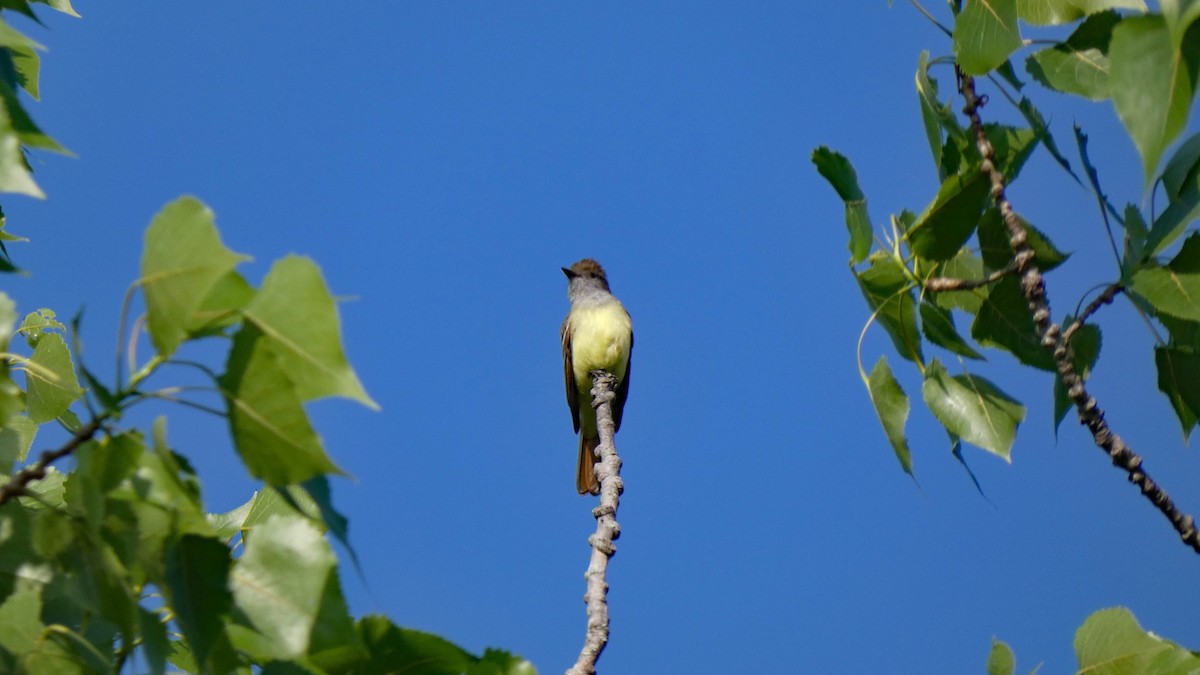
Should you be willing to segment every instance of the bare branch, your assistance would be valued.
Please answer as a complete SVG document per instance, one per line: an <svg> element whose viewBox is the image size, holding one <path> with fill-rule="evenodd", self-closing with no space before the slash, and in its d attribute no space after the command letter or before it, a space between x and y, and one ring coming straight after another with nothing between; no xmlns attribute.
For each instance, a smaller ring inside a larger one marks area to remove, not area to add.
<svg viewBox="0 0 1200 675"><path fill-rule="evenodd" d="M1111 304L1114 300L1117 294L1124 290L1122 285L1118 284L1111 284L1091 303L1086 308L1062 334L1062 342L1069 343L1074 334L1083 327L1084 323L1103 306Z"/></svg>
<svg viewBox="0 0 1200 675"><path fill-rule="evenodd" d="M45 477L47 467L53 462L72 453L81 445L95 436L103 421L104 417L97 417L78 429L72 437L61 447L55 450L44 451L36 463L26 467L14 474L9 482L0 487L0 505L4 504L13 498L24 494L29 483Z"/></svg>
<svg viewBox="0 0 1200 675"><path fill-rule="evenodd" d="M981 171L990 181L992 198L999 209L1009 235L1015 263L1021 275L1021 287L1034 321L1042 346L1052 352L1058 374L1077 410L1082 424L1088 427L1097 446L1106 452L1114 465L1125 471L1129 481L1138 486L1143 494L1171 523L1186 545L1200 554L1200 541L1193 517L1180 511L1166 492L1148 476L1141 457L1110 429L1098 404L1088 393L1072 362L1070 350L1060 326L1052 321L1043 278L1037 266L1034 252L1028 243L1028 234L1006 196L1004 177L995 165L995 150L986 135L978 111L982 102L976 91L973 77L958 71L959 87L965 101L964 112L970 119L977 146L982 157Z"/></svg>
<svg viewBox="0 0 1200 675"><path fill-rule="evenodd" d="M990 285L1007 276L1017 273L1017 267L1015 262L1011 262L1006 266L980 279L962 279L950 277L936 277L926 280L923 285L925 291L935 293L940 292L969 290Z"/></svg>
<svg viewBox="0 0 1200 675"><path fill-rule="evenodd" d="M600 505L592 511L597 523L596 532L587 539L592 548L590 562L585 575L587 591L584 597L587 607L587 627L585 643L576 663L567 671L566 675L590 675L596 672L595 665L608 640L609 627L606 574L608 560L616 551L613 541L619 537L620 529L615 518L623 485L619 474L621 463L614 444L615 426L610 402L615 398L616 378L606 371L593 371L591 375L593 380L592 399L596 410L600 443L596 451L599 457L596 475L601 484Z"/></svg>

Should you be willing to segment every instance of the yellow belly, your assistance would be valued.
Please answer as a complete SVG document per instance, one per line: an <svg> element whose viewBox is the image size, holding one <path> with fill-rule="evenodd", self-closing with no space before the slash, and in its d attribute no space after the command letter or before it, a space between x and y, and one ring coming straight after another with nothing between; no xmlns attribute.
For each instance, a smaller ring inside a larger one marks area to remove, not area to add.
<svg viewBox="0 0 1200 675"><path fill-rule="evenodd" d="M620 381L626 376L632 339L632 327L630 317L619 302L615 301L601 305L574 308L572 312L572 354L574 377L581 393L588 392L591 387L590 372L594 370L607 370Z"/></svg>

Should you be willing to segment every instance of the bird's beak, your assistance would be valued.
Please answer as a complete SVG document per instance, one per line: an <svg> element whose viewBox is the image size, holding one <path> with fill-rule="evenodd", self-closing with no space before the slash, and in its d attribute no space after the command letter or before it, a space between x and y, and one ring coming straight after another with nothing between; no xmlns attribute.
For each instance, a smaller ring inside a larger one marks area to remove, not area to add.
<svg viewBox="0 0 1200 675"><path fill-rule="evenodd" d="M564 273L568 279L573 279L578 275L568 268L561 268Z"/></svg>

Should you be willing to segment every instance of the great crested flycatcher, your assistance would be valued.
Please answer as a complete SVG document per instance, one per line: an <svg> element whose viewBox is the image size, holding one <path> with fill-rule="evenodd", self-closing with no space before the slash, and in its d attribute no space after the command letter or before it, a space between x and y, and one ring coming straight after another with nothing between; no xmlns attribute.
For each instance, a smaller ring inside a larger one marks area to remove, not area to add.
<svg viewBox="0 0 1200 675"><path fill-rule="evenodd" d="M631 316L610 291L605 272L599 263L592 259L583 259L568 268L562 268L569 281L568 291L571 307L561 327L561 336L567 401L570 408L575 431L580 434L576 484L579 494L598 494L600 487L594 472L595 450L599 444L596 413L591 401L592 370L604 370L614 376L618 382L612 407L615 429L619 430L624 406L629 390L630 360L633 343Z"/></svg>

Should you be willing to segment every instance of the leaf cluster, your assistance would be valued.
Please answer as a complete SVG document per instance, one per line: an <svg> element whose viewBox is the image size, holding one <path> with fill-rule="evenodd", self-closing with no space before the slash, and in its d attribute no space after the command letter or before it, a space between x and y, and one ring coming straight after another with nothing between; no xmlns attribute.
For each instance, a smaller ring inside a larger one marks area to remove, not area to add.
<svg viewBox="0 0 1200 675"><path fill-rule="evenodd" d="M533 674L528 662L498 649L474 656L440 637L397 626L384 616L350 617L329 535L350 551L347 519L333 507L328 476L341 474L312 425L304 405L334 395L376 408L345 356L336 303L314 261L294 254L275 262L257 289L237 269L249 258L223 245L210 210L196 198L183 197L165 206L147 228L139 276L127 295L120 323L128 342L116 358L116 381L105 381L80 360L79 317L66 324L51 309L39 309L19 319L15 300L0 291L0 492L0 672L40 674L112 672L297 673ZM223 515L206 512L199 480L184 453L169 445L164 416L148 430L122 425L128 410L154 402L195 407L222 419L247 471L265 485L242 506ZM32 148L64 151L32 123L16 94L20 89L36 99L40 46L0 20L0 191L42 197L23 154ZM156 386L169 365L190 367L204 375L208 387ZM221 363L191 362L184 355L201 339L226 345ZM59 447L33 452L46 425L63 429L69 439ZM6 232L0 211L0 272L17 272L4 243L23 240ZM36 17L26 0L0 0L0 8ZM39 0L54 9L74 15L69 0ZM125 315L138 296L145 314L130 323ZM153 352L142 362L137 352L147 336Z"/></svg>
<svg viewBox="0 0 1200 675"><path fill-rule="evenodd" d="M1127 608L1115 607L1094 612L1076 632L1073 644L1077 659L1079 673L1105 673L1111 675L1171 675L1197 672L1200 668L1200 654L1193 652L1142 628ZM1015 657L1010 647L1000 640L994 640L987 664L988 675L1012 675L1016 672ZM1030 675L1039 671L1039 666L1030 671Z"/></svg>
<svg viewBox="0 0 1200 675"><path fill-rule="evenodd" d="M1007 352L1025 366L1053 373L1056 363L1038 333L1023 293L1005 219L996 207L969 121L960 118L932 72L939 66L954 65L956 75L988 76L998 95L1024 119L1024 126L990 124L983 127L1006 185L1016 181L1027 158L1040 146L1074 182L1091 190L1116 262L1104 295L1126 295L1136 310L1161 326L1155 351L1160 387L1178 416L1185 439L1200 419L1200 237L1187 231L1200 214L1200 135L1189 138L1168 153L1190 116L1200 65L1200 4L1163 2L1161 13L1150 13L1142 0L974 0L952 4L951 54L937 58L920 54L915 81L922 124L939 182L936 192L920 212L901 211L885 229L871 225L865 194L848 159L825 146L813 151L813 163L845 203L852 269L872 315L867 324L882 326L900 357L913 363L921 377L923 402L947 431L956 458L962 440L1010 461L1016 431L1026 412L1022 404L965 364L981 361L988 349ZM1012 59L1025 49L1025 71L1051 91L1097 100L1109 99L1139 152L1154 196L1165 196L1166 206L1157 213L1152 199L1147 213L1133 204L1118 210L1109 202L1087 152L1087 136L1076 126L1073 135L1083 177L1073 168L1016 73ZM861 374L888 439L904 471L912 473L911 453L904 430L911 405L886 358L881 357L869 373L860 365ZM1085 379L1101 356L1101 328L1090 321L1094 307L1062 323L1070 332L1071 362ZM1040 228L1018 215L1041 272L1052 271L1068 258ZM1055 376L1052 396L1056 428L1072 406L1069 394ZM930 349L941 350L963 365L954 376ZM1053 25L1059 37L1030 39L1023 33ZM970 331L957 328L966 318Z"/></svg>
<svg viewBox="0 0 1200 675"><path fill-rule="evenodd" d="M293 255L277 261L256 289L235 268L246 259L222 244L209 208L187 196L165 206L148 227L137 288L144 297L145 325L155 353L144 363L136 362L138 330L129 339L127 376L107 387L77 357L77 321L66 327L50 309L30 313L18 325L13 300L0 293L0 347L7 355L0 378L0 454L6 474L24 463L0 490L0 544L0 671L39 673L119 671L130 662L151 673L163 673L170 666L191 672L388 673L421 664L421 673L532 673L526 662L497 650L476 658L438 637L398 627L382 616L353 620L347 610L328 533L348 547L346 519L333 508L327 476L339 473L312 427L304 403L336 395L374 407L344 355L335 303L313 261ZM209 410L226 419L233 444L250 474L266 483L246 504L226 514L205 513L199 481L186 458L168 444L164 417L149 432L119 426L128 409L161 399L203 407L177 388L151 389L148 383L194 341L216 338L229 344L222 373L198 363L224 408ZM45 460L27 456L41 426L56 423L70 432L74 469L64 473ZM22 335L31 354L19 357L7 343ZM24 389L11 376L24 372Z"/></svg>

